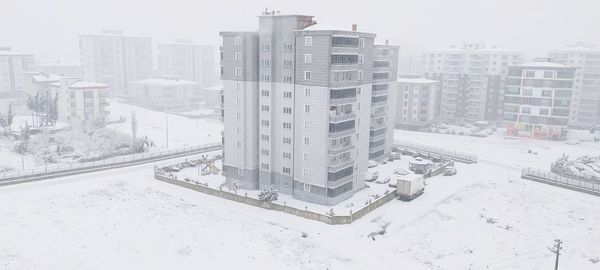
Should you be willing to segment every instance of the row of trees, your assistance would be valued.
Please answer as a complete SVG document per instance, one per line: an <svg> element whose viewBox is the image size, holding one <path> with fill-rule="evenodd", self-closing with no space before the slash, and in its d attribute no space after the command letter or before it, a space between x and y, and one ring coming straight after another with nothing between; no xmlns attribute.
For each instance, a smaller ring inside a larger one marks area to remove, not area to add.
<svg viewBox="0 0 600 270"><path fill-rule="evenodd" d="M48 91L40 91L34 96L29 96L27 100L27 106L32 112L32 121L34 127L41 127L52 126L56 125L58 118L58 93L53 95Z"/></svg>

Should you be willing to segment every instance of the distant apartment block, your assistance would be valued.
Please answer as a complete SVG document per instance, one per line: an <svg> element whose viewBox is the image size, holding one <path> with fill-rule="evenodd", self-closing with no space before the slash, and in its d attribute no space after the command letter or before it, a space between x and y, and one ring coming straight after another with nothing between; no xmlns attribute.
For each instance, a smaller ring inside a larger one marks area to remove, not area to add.
<svg viewBox="0 0 600 270"><path fill-rule="evenodd" d="M427 78L439 81L442 92L441 113L443 120L451 122L472 122L484 120L493 121L502 121L502 103L504 84L504 75L507 66L522 64L524 55L522 52L504 49L498 47L479 44L465 44L444 49L431 51L423 55L422 62L423 72Z"/></svg>
<svg viewBox="0 0 600 270"><path fill-rule="evenodd" d="M24 98L26 73L33 65L35 61L34 56L31 54L16 52L7 47L0 47L0 100L12 100Z"/></svg>
<svg viewBox="0 0 600 270"><path fill-rule="evenodd" d="M565 49L551 51L549 55L553 62L559 63L576 68L573 92L573 102L572 102L569 126L584 128L590 128L600 125L600 47L594 45L582 43L578 43Z"/></svg>
<svg viewBox="0 0 600 270"><path fill-rule="evenodd" d="M58 82L52 83L52 93L58 93L59 97L58 102L58 111L59 119L63 121L76 122L82 122L93 119L104 119L109 113L105 108L108 104L105 99L108 93L109 86L105 84L93 82L83 81L79 79L71 78L63 78Z"/></svg>
<svg viewBox="0 0 600 270"><path fill-rule="evenodd" d="M508 135L553 140L558 140L564 138L569 119L575 72L575 68L556 63L552 63L545 60L537 60L534 62L508 67L507 82L504 100L504 120Z"/></svg>
<svg viewBox="0 0 600 270"><path fill-rule="evenodd" d="M390 154L394 130L393 126L395 113L393 113L396 103L396 80L398 73L398 57L399 47L395 46L390 46L386 39L386 45L374 45L374 53L372 77L371 106L369 140L369 159L376 160L381 159Z"/></svg>
<svg viewBox="0 0 600 270"><path fill-rule="evenodd" d="M204 87L209 87L215 85L216 81L216 68L215 57L217 52L213 46L209 46L194 44L188 41L180 41L173 43L159 44L159 70L161 75L172 76L182 79L200 83Z"/></svg>
<svg viewBox="0 0 600 270"><path fill-rule="evenodd" d="M197 107L201 97L201 87L199 83L186 80L163 78L156 78L137 81L132 83L133 89L131 95L135 98L135 102L139 102L147 106L162 110L177 111Z"/></svg>
<svg viewBox="0 0 600 270"><path fill-rule="evenodd" d="M224 137L224 161L223 170L228 183L238 182L243 188L252 189L274 186L281 192L302 200L323 204L334 204L352 196L354 192L364 187L364 177L372 149L387 151L391 146L392 119L389 115L390 93L395 86L385 85L395 80L397 64L397 48L392 46L374 46L375 34L359 32L356 25L347 30L322 27L315 22L312 16L296 15L283 15L267 12L259 17L259 30L250 32L221 32L223 43L221 50L221 75L224 85L223 97ZM372 130L384 130L376 142L384 146L372 145L370 135ZM381 107L381 111L372 111L372 101ZM375 84L378 92L373 94Z"/></svg>
<svg viewBox="0 0 600 270"><path fill-rule="evenodd" d="M398 87L397 94L397 101L395 109L395 127L405 129L418 130L430 125L440 118L440 95L439 82L434 80L423 78L419 75L400 75L397 82Z"/></svg>
<svg viewBox="0 0 600 270"><path fill-rule="evenodd" d="M125 36L121 31L103 31L103 33L97 34L87 34L79 36L82 69L83 79L90 81L100 82L109 85L110 91L121 94L127 94L131 82L152 77L152 38L144 37Z"/></svg>
<svg viewBox="0 0 600 270"><path fill-rule="evenodd" d="M70 77L82 77L82 68L80 64L75 62L66 62L56 61L54 62L49 62L34 64L33 68L35 71L47 74L53 74Z"/></svg>

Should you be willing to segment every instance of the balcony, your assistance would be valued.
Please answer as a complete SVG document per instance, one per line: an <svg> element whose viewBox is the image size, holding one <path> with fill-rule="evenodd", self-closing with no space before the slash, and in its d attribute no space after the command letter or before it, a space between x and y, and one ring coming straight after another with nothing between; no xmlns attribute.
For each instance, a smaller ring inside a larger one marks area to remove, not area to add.
<svg viewBox="0 0 600 270"><path fill-rule="evenodd" d="M386 121L380 121L378 122L374 122L370 123L370 128L371 130L375 130L386 127Z"/></svg>
<svg viewBox="0 0 600 270"><path fill-rule="evenodd" d="M341 143L334 146L330 146L328 150L328 153L331 155L337 155L351 150L355 148L355 145L351 142L344 142L346 143Z"/></svg>
<svg viewBox="0 0 600 270"><path fill-rule="evenodd" d="M342 159L338 159L332 160L329 162L328 169L331 172L335 172L353 165L354 163L354 159L350 157L349 157Z"/></svg>
<svg viewBox="0 0 600 270"><path fill-rule="evenodd" d="M349 120L355 119L356 118L356 114L351 111L346 111L340 112L330 111L329 120L331 124L331 122L334 123L343 122Z"/></svg>

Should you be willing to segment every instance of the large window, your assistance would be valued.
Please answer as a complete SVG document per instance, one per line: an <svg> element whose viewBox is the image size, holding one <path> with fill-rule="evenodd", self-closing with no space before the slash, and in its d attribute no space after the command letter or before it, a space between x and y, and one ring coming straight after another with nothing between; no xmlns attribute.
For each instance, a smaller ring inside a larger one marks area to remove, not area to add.
<svg viewBox="0 0 600 270"><path fill-rule="evenodd" d="M357 48L359 45L359 39L354 37L338 37L334 36L333 38L332 36L332 47L350 47Z"/></svg>
<svg viewBox="0 0 600 270"><path fill-rule="evenodd" d="M333 99L338 99L351 98L356 97L356 88L346 88L344 89L331 89L330 92L330 98Z"/></svg>
<svg viewBox="0 0 600 270"><path fill-rule="evenodd" d="M341 65L358 64L358 55L351 55L333 54L331 58L331 64L336 65Z"/></svg>
<svg viewBox="0 0 600 270"><path fill-rule="evenodd" d="M389 73L387 72L380 72L376 73L373 73L373 78L374 80L387 79L389 78Z"/></svg>

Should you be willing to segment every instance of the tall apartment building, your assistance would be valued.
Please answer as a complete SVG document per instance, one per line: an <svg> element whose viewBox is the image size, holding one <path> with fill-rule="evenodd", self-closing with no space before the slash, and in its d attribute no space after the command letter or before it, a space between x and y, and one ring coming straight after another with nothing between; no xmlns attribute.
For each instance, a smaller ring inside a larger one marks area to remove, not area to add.
<svg viewBox="0 0 600 270"><path fill-rule="evenodd" d="M423 78L419 75L401 75L398 79L397 101L395 109L395 127L400 128L417 130L428 126L435 122L440 116L439 108L441 100L440 95L439 82L434 80Z"/></svg>
<svg viewBox="0 0 600 270"><path fill-rule="evenodd" d="M254 32L220 32L224 42L221 50L222 78L224 85L224 161L223 170L228 183L239 182L243 188L252 189L274 186L282 193L290 194L299 199L322 204L334 204L352 196L354 192L364 187L364 174L367 169L370 149L371 113L372 89L375 75L377 85L383 85L396 75L391 70L397 66L397 49L392 47L374 47L375 34L358 32L354 24L352 31L323 28L315 23L312 16L296 15L281 15L267 12L259 16L259 30ZM382 60L378 72L374 66L375 58ZM375 55L377 50L387 49L388 55ZM383 94L388 88L380 86ZM383 61L391 61L386 66Z"/></svg>
<svg viewBox="0 0 600 270"><path fill-rule="evenodd" d="M24 96L26 76L25 72L33 66L35 60L33 55L31 54L22 53L11 51L11 48L3 47L0 50L0 100L11 100L20 99Z"/></svg>
<svg viewBox="0 0 600 270"><path fill-rule="evenodd" d="M194 44L188 41L181 40L174 43L159 44L159 70L162 75L174 76L181 79L197 82L206 87L214 86L216 79L216 68L215 59L216 51L213 46L209 46Z"/></svg>
<svg viewBox="0 0 600 270"><path fill-rule="evenodd" d="M507 134L513 136L521 136L542 139L556 140L564 138L569 118L575 74L575 69L561 64L548 62L547 59L520 65L508 67L507 82L504 101L504 120L507 130Z"/></svg>
<svg viewBox="0 0 600 270"><path fill-rule="evenodd" d="M108 85L111 91L127 94L131 82L152 77L152 42L151 38L143 37L125 36L119 31L104 31L100 34L87 34L79 36L82 70L83 78L89 81L100 82Z"/></svg>
<svg viewBox="0 0 600 270"><path fill-rule="evenodd" d="M573 91L573 99L570 116L569 126L588 128L600 125L600 48L594 45L582 43L578 43L565 49L551 51L549 55L553 62L577 68L575 75L575 79Z"/></svg>
<svg viewBox="0 0 600 270"><path fill-rule="evenodd" d="M443 120L451 122L473 122L482 120L495 121L502 121L502 103L504 84L504 76L507 66L523 63L523 53L516 51L504 49L493 46L486 46L482 44L464 44L444 49L431 51L423 55L422 62L423 72L427 78L439 81L442 92L441 113Z"/></svg>

